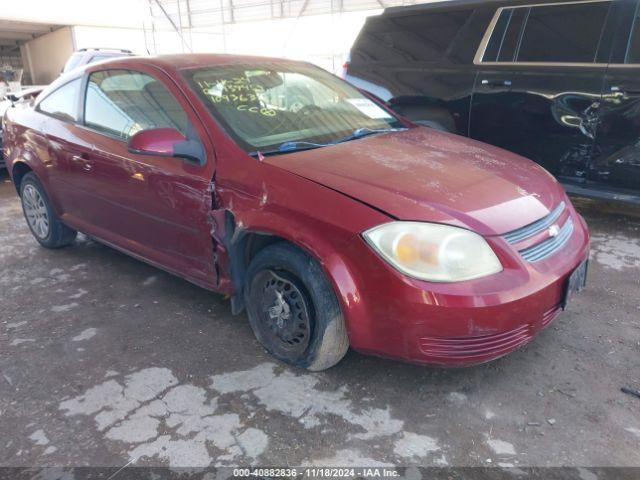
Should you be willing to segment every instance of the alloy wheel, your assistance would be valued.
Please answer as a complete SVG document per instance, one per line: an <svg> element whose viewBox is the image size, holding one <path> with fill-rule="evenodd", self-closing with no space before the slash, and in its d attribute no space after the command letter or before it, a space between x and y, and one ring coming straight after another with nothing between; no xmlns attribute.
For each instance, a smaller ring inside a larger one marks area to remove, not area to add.
<svg viewBox="0 0 640 480"><path fill-rule="evenodd" d="M34 186L29 184L23 190L22 201L25 215L33 233L40 239L45 239L49 234L50 227L49 214L44 199L38 190Z"/></svg>

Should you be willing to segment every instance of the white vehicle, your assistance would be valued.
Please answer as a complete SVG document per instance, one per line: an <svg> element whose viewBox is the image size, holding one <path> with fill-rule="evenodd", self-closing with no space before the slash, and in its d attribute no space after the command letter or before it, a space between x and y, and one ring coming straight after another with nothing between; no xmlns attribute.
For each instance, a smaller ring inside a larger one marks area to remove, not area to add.
<svg viewBox="0 0 640 480"><path fill-rule="evenodd" d="M100 48L83 48L73 53L66 62L62 72L64 73L80 66L98 62L104 60L121 57L134 55L132 51L124 49Z"/></svg>

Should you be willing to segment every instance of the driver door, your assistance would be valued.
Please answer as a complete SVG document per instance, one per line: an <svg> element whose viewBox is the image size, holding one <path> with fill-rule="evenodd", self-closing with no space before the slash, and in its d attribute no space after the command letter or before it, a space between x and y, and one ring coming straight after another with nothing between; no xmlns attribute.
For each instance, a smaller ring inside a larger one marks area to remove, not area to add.
<svg viewBox="0 0 640 480"><path fill-rule="evenodd" d="M89 72L85 82L83 118L79 129L76 150L71 157L70 180L86 200L83 218L84 230L107 242L206 286L216 282L208 217L211 208L210 181L213 169L213 153L209 145L205 143L208 161L203 165L179 158L132 153L128 148L128 140L137 131L161 127L174 128L186 136L187 128L194 128L206 143L206 135L185 99L169 79L160 78L153 72L112 69Z"/></svg>

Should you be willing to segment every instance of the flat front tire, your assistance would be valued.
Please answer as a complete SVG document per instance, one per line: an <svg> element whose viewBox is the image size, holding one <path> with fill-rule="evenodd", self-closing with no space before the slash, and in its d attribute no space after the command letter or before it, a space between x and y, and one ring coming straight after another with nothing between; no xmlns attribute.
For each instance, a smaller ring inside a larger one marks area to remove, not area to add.
<svg viewBox="0 0 640 480"><path fill-rule="evenodd" d="M319 263L301 250L283 241L266 247L257 254L251 262L246 275L245 299L249 320L255 336L268 352L283 362L313 371L325 370L337 364L346 354L349 344L344 318L337 298Z"/></svg>
<svg viewBox="0 0 640 480"><path fill-rule="evenodd" d="M20 186L20 194L23 212L30 230L35 239L44 247L49 248L59 248L71 244L76 237L77 232L71 229L62 223L53 210L49 199L42 185L33 172L29 172L23 177Z"/></svg>

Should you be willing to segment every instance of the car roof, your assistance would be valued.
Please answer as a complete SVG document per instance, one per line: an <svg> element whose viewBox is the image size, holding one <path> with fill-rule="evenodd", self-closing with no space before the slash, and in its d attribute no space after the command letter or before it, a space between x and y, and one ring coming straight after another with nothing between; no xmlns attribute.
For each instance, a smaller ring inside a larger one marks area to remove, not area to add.
<svg viewBox="0 0 640 480"><path fill-rule="evenodd" d="M80 66L63 74L43 90L36 103L61 86L81 76L87 71L97 70L107 65L117 68L135 68L141 66L152 66L168 73L173 71L205 67L218 65L251 64L266 63L311 65L307 62L279 58L242 55L196 53L198 54L178 54L151 56L122 56Z"/></svg>
<svg viewBox="0 0 640 480"><path fill-rule="evenodd" d="M574 2L578 3L582 0L448 0L429 3L403 6L386 7L382 15L393 14L405 14L429 11L442 11L453 10L470 7L496 7L526 5L532 5ZM604 1L611 1L609 0L601 0Z"/></svg>
<svg viewBox="0 0 640 480"><path fill-rule="evenodd" d="M135 65L140 64L155 66L164 70L179 70L195 68L218 65L243 64L252 63L306 63L293 60L279 58L228 54L219 54L197 53L195 54L180 54L162 55L146 57L123 57L116 60L109 60L110 63L127 64Z"/></svg>

